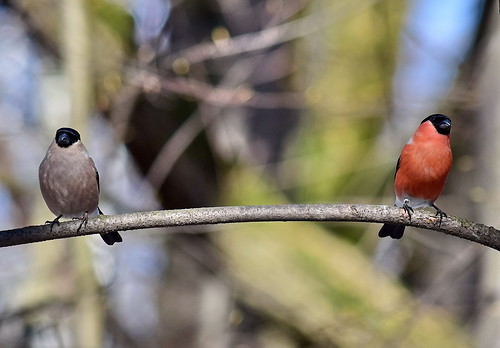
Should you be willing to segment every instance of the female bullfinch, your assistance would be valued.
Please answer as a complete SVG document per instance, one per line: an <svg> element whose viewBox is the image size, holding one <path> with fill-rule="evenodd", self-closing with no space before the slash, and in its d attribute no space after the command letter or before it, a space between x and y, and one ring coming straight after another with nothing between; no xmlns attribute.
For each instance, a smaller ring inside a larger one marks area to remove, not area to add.
<svg viewBox="0 0 500 348"><path fill-rule="evenodd" d="M90 216L94 216L102 213L98 207L100 189L98 172L92 159L80 139L80 134L72 128L60 128L56 133L55 138L50 145L44 158L39 167L39 182L42 195L50 211L57 216L53 221L48 221L52 225L59 222L60 217L77 219L81 220L80 229ZM122 238L118 232L100 234L106 244L112 245L116 242L121 242Z"/></svg>
<svg viewBox="0 0 500 348"><path fill-rule="evenodd" d="M410 218L414 208L429 207L434 207L441 219L447 215L434 204L441 193L452 165L452 154L450 143L451 120L447 116L440 114L433 114L424 119L403 149L397 163L394 184L396 196L395 205L403 208ZM403 236L405 225L386 223L378 233L379 237L389 236L394 239L399 239Z"/></svg>

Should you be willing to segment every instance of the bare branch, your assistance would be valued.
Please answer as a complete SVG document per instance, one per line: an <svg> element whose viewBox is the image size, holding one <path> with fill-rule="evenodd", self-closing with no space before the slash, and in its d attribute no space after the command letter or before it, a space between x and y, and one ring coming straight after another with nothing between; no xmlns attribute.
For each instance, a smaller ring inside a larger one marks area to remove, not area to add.
<svg viewBox="0 0 500 348"><path fill-rule="evenodd" d="M190 64L198 63L208 59L214 59L265 49L286 42L313 34L330 26L351 15L358 13L363 9L372 5L380 0L359 0L332 6L320 12L282 24L264 29L258 32L245 34L235 37L201 44L187 48L170 56L166 64L171 65L176 59L181 57L188 60Z"/></svg>
<svg viewBox="0 0 500 348"><path fill-rule="evenodd" d="M102 215L89 220L87 227L82 232L76 232L80 222L76 221L65 222L55 226L51 232L50 225L32 226L0 232L0 247L10 246L90 234L160 227L169 227L220 224L226 223L288 221L334 221L384 223L397 223L441 232L478 243L500 251L500 231L494 228L455 217L444 218L440 227L437 217L424 210L415 211L410 222L402 209L393 206L377 205L342 204L295 204L287 205L234 206L152 211L108 216Z"/></svg>
<svg viewBox="0 0 500 348"><path fill-rule="evenodd" d="M237 106L238 107L252 107L262 109L288 108L299 109L304 108L303 93L285 92L257 92L250 87L239 86L235 88L223 87L216 87L200 81L193 79L177 77L162 78L159 72L147 72L144 70L132 74L128 84L141 88L146 91L160 94L165 93L169 94L174 93L181 95L192 97L211 105L223 107Z"/></svg>

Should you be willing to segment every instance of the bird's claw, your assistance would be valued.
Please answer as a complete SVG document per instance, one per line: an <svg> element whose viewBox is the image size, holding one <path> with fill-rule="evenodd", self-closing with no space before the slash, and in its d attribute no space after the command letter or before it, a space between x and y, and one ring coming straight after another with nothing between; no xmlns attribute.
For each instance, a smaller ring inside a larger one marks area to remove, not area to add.
<svg viewBox="0 0 500 348"><path fill-rule="evenodd" d="M77 232L81 232L80 231L83 225L85 227L87 226L88 218L88 212L86 212L80 217L73 217L72 220L80 220L81 222L77 230Z"/></svg>
<svg viewBox="0 0 500 348"><path fill-rule="evenodd" d="M50 231L52 232L53 227L56 223L59 227L60 223L59 220L62 216L62 214L58 216L53 220L49 220L45 221L45 224L50 224Z"/></svg>
<svg viewBox="0 0 500 348"><path fill-rule="evenodd" d="M432 203L432 207L436 209L436 214L434 215L438 216L439 214L439 227L441 227L441 225L443 217L447 218L447 214L443 211L433 204Z"/></svg>
<svg viewBox="0 0 500 348"><path fill-rule="evenodd" d="M411 222L411 214L415 212L414 211L412 207L408 205L409 201L408 199L405 199L404 203L402 207L407 214L410 222Z"/></svg>

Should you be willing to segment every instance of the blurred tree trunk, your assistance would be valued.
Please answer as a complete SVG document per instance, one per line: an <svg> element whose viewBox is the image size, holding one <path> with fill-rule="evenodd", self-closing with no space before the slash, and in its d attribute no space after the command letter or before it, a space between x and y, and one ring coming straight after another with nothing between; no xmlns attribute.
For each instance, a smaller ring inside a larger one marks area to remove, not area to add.
<svg viewBox="0 0 500 348"><path fill-rule="evenodd" d="M495 226L500 226L500 140L499 132L500 128L500 71L498 67L500 60L500 27L498 23L498 3L491 2L490 6L488 26L480 39L482 44L478 47L483 48L475 66L480 75L478 94L481 99L481 105L478 114L477 138L479 167L477 171L476 189L484 196L478 208L478 221ZM500 314L497 309L500 293L500 257L498 252L485 249L483 253L482 281L481 287L483 302L480 308L477 335L480 348L500 348L500 333L498 329L500 325Z"/></svg>
<svg viewBox="0 0 500 348"><path fill-rule="evenodd" d="M86 0L64 0L62 4L62 14L63 22L61 27L63 35L62 40L62 48L65 66L64 67L68 79L71 101L71 122L74 128L78 129L80 133L84 133L87 126L89 117L93 112L92 96L93 84L92 82L90 40L92 28Z"/></svg>
<svg viewBox="0 0 500 348"><path fill-rule="evenodd" d="M69 86L71 105L70 125L78 130L84 140L89 118L93 111L92 95L93 85L91 68L91 49L90 40L92 28L90 16L87 9L88 4L86 0L64 0L61 7L62 15L61 33L63 33L62 44L64 67ZM73 253L72 259L75 276L73 285L77 302L74 322L74 342L76 346L85 347L101 347L103 342L104 322L103 318L104 312L100 297L95 295L94 290L99 288L92 265L92 257L88 245L88 241L84 238L77 238L70 241Z"/></svg>
<svg viewBox="0 0 500 348"><path fill-rule="evenodd" d="M229 150L238 156L242 152L253 155L252 162L264 165L278 161L286 138L297 122L298 111L289 109L227 108L206 104L203 100L193 101L180 96L143 93L138 90L131 110L129 127L125 136L127 146L142 172L146 175L165 144L179 128L197 116L204 125L203 130L183 153L159 188L158 195L163 207L168 209L207 206L217 204L218 178L223 179L224 173L221 163L221 149L216 146L221 134L217 127L229 127L220 120L226 112L233 123L236 118L238 127L228 130L233 136L243 131L246 141L242 148ZM212 243L210 235L177 234L170 237L166 245L170 265L160 301L163 326L162 346L190 348L216 348L229 346L229 315L233 300L229 288L221 275L225 273L221 256ZM176 7L170 17L168 26L171 30L169 42L171 53L207 40L207 34L228 29L232 36L260 30L269 19L264 14L271 16L264 8L264 1L257 0L236 5L225 13L224 2L198 1L195 6L185 3ZM263 63L269 52L259 52L247 55L207 61L192 67L188 76L211 85L234 89L246 84L257 92L284 91L291 85L275 79L268 80L271 71L264 69ZM278 61L268 63L272 66L289 68L292 50L283 50ZM242 59L255 59L243 69L237 67ZM157 65L162 66L162 61L158 57Z"/></svg>

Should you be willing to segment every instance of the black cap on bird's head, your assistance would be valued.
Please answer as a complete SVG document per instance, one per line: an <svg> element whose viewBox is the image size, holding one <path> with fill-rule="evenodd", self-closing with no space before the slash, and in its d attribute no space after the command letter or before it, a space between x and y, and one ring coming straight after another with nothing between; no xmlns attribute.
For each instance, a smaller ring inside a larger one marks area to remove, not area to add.
<svg viewBox="0 0 500 348"><path fill-rule="evenodd" d="M434 114L425 118L421 123L421 124L427 121L430 121L434 126L437 132L444 135L449 135L451 130L451 122L450 118L442 114Z"/></svg>
<svg viewBox="0 0 500 348"><path fill-rule="evenodd" d="M66 148L70 146L76 142L80 140L80 134L75 130L71 128L59 128L56 133L55 140L58 146L61 147Z"/></svg>

